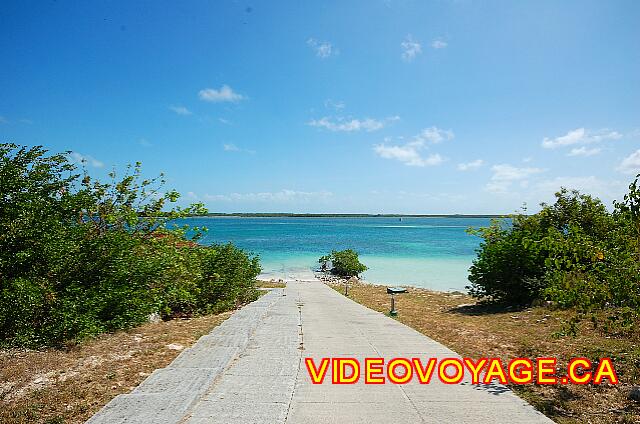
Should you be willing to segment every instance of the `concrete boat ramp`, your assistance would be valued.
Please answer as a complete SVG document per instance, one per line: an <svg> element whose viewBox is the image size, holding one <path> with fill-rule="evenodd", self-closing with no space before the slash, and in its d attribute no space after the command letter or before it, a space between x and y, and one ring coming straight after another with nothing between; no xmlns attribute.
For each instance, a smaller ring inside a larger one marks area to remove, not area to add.
<svg viewBox="0 0 640 424"><path fill-rule="evenodd" d="M355 303L317 280L288 281L286 289L275 289L237 312L173 361L168 367L157 370L131 393L118 396L87 422L93 424L136 423L354 423L551 423L551 421L502 385L473 385L465 380L460 384L446 385L434 377L429 384L420 384L414 379L406 384L365 384L362 377L356 384L331 384L331 369L321 384L312 384L303 359L309 357L318 364L323 357L354 357L363 364L365 358L380 357L387 359L398 357L442 358L459 356L449 349L391 318Z"/></svg>

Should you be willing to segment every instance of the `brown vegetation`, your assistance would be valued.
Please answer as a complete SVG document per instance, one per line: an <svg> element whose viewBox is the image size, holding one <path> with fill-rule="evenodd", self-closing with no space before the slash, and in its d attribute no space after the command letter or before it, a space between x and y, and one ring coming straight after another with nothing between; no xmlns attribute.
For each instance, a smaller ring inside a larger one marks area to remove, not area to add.
<svg viewBox="0 0 640 424"><path fill-rule="evenodd" d="M557 356L561 368L565 367L569 359L577 356L592 358L611 357L620 380L619 385L585 386L572 385L544 386L531 385L512 387L516 392L558 423L623 423L640 422L640 404L627 399L631 386L640 384L640 334L636 333L622 337L607 335L595 329L589 324L583 322L576 337L558 337L557 333L562 330L564 321L572 315L571 311L538 307L521 310L490 310L477 304L473 298L464 294L435 292L424 289L409 288L408 293L396 296L397 320L440 342L462 355L474 358L485 357L497 357L507 360L517 357ZM350 298L372 309L385 313L389 310L390 300L386 292L386 286L363 284L352 284L349 289ZM344 290L343 285L334 283L333 287L341 294Z"/></svg>
<svg viewBox="0 0 640 424"><path fill-rule="evenodd" d="M130 392L157 368L165 367L185 348L190 346L230 316L232 312L226 312L222 314L147 324L129 330L103 335L65 350L49 349L43 351L29 350L16 350L0 351L0 423L82 423L117 395Z"/></svg>
<svg viewBox="0 0 640 424"><path fill-rule="evenodd" d="M258 283L258 287L263 288L282 288L286 287L286 283L282 282L281 280L279 281L272 280L270 281L263 281L259 280Z"/></svg>

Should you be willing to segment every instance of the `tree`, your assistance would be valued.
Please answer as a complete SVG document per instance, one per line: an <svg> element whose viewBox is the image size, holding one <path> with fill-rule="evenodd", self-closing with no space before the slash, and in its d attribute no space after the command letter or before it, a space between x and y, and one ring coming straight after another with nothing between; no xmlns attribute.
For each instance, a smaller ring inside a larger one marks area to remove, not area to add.
<svg viewBox="0 0 640 424"><path fill-rule="evenodd" d="M163 178L143 179L139 163L129 167L121 179L112 172L107 183L92 179L85 170L82 176L64 153L51 155L42 147L28 147L0 143L0 346L40 347L60 345L102 333L130 327L146 321L151 313L160 313L164 318L225 310L255 297L255 277L260 273L259 259L232 245L200 246L187 236L187 228L174 228L171 219L207 212L198 204L185 208L171 207L179 198L178 192L163 190Z"/></svg>
<svg viewBox="0 0 640 424"><path fill-rule="evenodd" d="M329 255L322 256L318 261L326 267L329 261L332 265L331 273L337 275L344 277L356 277L360 274L368 269L365 265L360 262L358 257L358 253L351 249L345 249L347 250L337 251L333 250Z"/></svg>
<svg viewBox="0 0 640 424"><path fill-rule="evenodd" d="M608 237L613 228L613 220L601 201L590 196L562 188L556 195L556 201L553 205L542 204L541 211L533 215L520 214L512 216L510 222L494 221L490 227L470 230L472 234L478 235L484 239L478 251L478 255L470 269L470 293L476 297L509 304L523 305L543 296L543 292L549 284L549 272L553 270L567 271L580 265L589 266L600 242Z"/></svg>
<svg viewBox="0 0 640 424"><path fill-rule="evenodd" d="M321 269L321 271L326 272L328 269L329 263L331 260L331 256L330 254L328 255L324 255L320 257L318 261L320 265Z"/></svg>
<svg viewBox="0 0 640 424"><path fill-rule="evenodd" d="M49 269L56 252L52 251L50 240L60 239L66 230L65 222L73 218L78 209L76 198L69 192L77 178L74 165L69 164L64 154L46 155L46 150L39 146L30 148L8 143L0 145L0 281L10 276L24 274L28 272L44 272Z"/></svg>
<svg viewBox="0 0 640 424"><path fill-rule="evenodd" d="M629 191L620 202L614 202L614 210L611 214L598 198L563 189L556 193L556 202L551 205L542 204L541 211L533 215L515 215L510 222L495 222L489 227L470 231L484 238L470 271L470 293L476 297L511 305L527 305L536 299L550 300L559 307L572 308L576 314L569 322L569 334L577 329L576 323L588 316L595 324L616 332L634 329L640 317L640 191L638 187L639 174L629 187Z"/></svg>
<svg viewBox="0 0 640 424"><path fill-rule="evenodd" d="M638 258L640 261L640 189L639 184L640 174L638 174L629 186L629 193L625 194L621 202L614 202L615 212L616 215L627 224L633 234L634 242Z"/></svg>

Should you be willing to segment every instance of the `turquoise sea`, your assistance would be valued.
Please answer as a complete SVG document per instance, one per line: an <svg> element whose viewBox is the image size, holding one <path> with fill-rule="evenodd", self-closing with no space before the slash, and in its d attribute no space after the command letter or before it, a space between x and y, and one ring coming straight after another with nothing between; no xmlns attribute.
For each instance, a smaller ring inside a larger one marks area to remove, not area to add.
<svg viewBox="0 0 640 424"><path fill-rule="evenodd" d="M366 281L387 284L413 285L438 290L463 290L467 284L468 269L474 258L480 239L465 232L468 227L488 226L490 218L455 218L415 217L317 218L285 217L279 218L210 217L197 217L179 220L179 225L206 226L209 230L200 242L231 242L244 249L260 256L264 278L281 278L285 275L307 273L318 266L318 258L334 249L338 250L351 248L359 252L361 261L370 268L362 275Z"/></svg>

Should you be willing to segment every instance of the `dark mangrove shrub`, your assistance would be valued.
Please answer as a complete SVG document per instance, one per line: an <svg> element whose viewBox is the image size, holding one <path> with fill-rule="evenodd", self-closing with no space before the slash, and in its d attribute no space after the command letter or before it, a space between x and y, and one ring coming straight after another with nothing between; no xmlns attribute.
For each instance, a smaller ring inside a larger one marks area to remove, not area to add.
<svg viewBox="0 0 640 424"><path fill-rule="evenodd" d="M344 277L350 277L354 276L356 277L368 269L366 266L359 261L358 253L350 248L345 250L339 251L333 250L329 255L325 255L318 259L323 271L329 268L332 274Z"/></svg>
<svg viewBox="0 0 640 424"><path fill-rule="evenodd" d="M50 155L41 147L29 148L0 143L0 344L7 346L28 346L59 345L103 333L130 327L146 321L152 313L167 318L178 315L190 315L226 309L255 298L255 277L260 271L258 260L232 245L199 246L195 242L203 230L195 228L194 237L186 238L186 228L173 228L170 224L172 219L204 212L202 205L193 205L187 208L170 207L179 197L177 192L162 192L163 178L147 180L142 178L139 164L129 168L123 178L117 179L115 173L110 174L111 182L103 183L93 179L86 172L79 174L64 154Z"/></svg>

